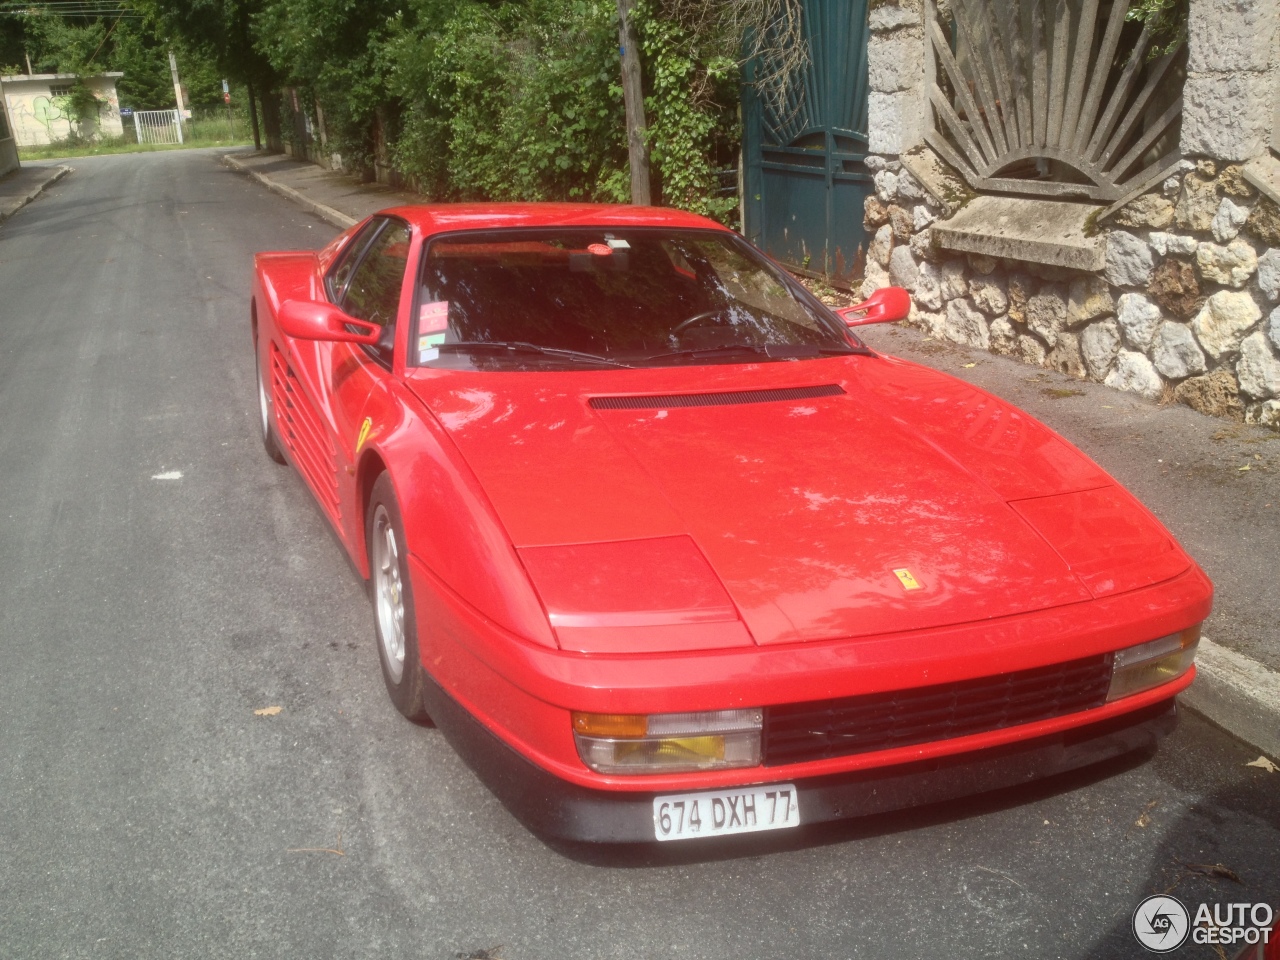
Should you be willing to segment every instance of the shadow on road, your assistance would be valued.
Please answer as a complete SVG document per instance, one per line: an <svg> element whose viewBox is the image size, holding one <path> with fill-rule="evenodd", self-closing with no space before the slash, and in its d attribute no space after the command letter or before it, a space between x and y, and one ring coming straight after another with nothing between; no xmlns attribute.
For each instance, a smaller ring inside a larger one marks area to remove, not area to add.
<svg viewBox="0 0 1280 960"><path fill-rule="evenodd" d="M1179 899L1194 918L1198 906L1234 903L1266 903L1280 911L1280 775L1245 765L1259 754L1257 750L1232 738L1217 770L1190 769L1187 757L1200 750L1168 752L1155 758L1156 773L1170 782L1194 789L1212 776L1228 776L1232 782L1205 792L1162 831L1162 838L1150 861L1150 871L1143 889L1135 890L1127 913L1097 940L1089 958L1128 958L1148 955L1138 946L1131 928L1132 912L1147 895L1167 894ZM1243 947L1196 944L1190 939L1171 955L1181 960L1234 960ZM1191 731L1192 737L1205 740L1205 733L1217 730L1205 724L1204 729Z"/></svg>

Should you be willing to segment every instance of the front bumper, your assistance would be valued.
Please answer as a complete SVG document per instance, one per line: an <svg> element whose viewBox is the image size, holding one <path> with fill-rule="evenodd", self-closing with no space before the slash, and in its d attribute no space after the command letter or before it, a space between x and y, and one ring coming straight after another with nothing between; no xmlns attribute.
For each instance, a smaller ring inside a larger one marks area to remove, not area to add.
<svg viewBox="0 0 1280 960"><path fill-rule="evenodd" d="M908 808L1025 783L1094 764L1141 749L1150 749L1177 726L1177 710L1173 697L1132 712L1046 736L945 757L832 776L793 780L797 790L802 825ZM607 843L654 842L653 792L598 791L564 781L529 761L484 727L435 683L428 679L426 694L428 711L451 744L510 811L536 833L557 839Z"/></svg>

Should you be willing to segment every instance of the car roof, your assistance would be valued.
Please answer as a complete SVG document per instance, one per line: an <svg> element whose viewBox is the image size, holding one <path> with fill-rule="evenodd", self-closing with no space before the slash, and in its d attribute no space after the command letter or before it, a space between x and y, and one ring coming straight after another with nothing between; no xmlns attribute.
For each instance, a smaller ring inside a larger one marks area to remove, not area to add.
<svg viewBox="0 0 1280 960"><path fill-rule="evenodd" d="M439 204L399 206L380 211L380 215L394 215L410 222L429 235L448 231L490 229L565 226L662 227L682 229L726 229L723 225L702 216L670 208L647 207L618 204L528 203L475 203L471 204Z"/></svg>

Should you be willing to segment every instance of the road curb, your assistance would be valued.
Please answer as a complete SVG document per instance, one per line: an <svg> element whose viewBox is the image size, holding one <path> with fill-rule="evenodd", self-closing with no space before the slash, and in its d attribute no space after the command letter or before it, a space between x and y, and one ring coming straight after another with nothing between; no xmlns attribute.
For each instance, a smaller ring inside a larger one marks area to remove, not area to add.
<svg viewBox="0 0 1280 960"><path fill-rule="evenodd" d="M11 206L9 202L0 203L0 222L4 221L33 201L50 186L72 172L74 168L66 165L58 165L47 178L23 195L15 198L17 204Z"/></svg>
<svg viewBox="0 0 1280 960"><path fill-rule="evenodd" d="M1280 759L1280 674L1260 663L1206 639L1201 640L1197 660L1197 678L1189 689L1179 697L1180 703L1275 759ZM239 161L229 154L224 154L221 161L235 171L248 175L274 192L291 200L330 223L343 228L353 225L357 220L333 208L318 202Z"/></svg>
<svg viewBox="0 0 1280 960"><path fill-rule="evenodd" d="M299 191L276 181L268 176L256 171L228 154L224 154L221 158L222 163L239 173L245 174L271 190L305 208L327 222L344 229L355 224L357 220L331 207L309 198Z"/></svg>
<svg viewBox="0 0 1280 960"><path fill-rule="evenodd" d="M1205 717L1228 732L1254 746L1273 759L1280 759L1280 673L1246 656L1202 638L1197 655L1197 678L1179 700L1182 704Z"/></svg>

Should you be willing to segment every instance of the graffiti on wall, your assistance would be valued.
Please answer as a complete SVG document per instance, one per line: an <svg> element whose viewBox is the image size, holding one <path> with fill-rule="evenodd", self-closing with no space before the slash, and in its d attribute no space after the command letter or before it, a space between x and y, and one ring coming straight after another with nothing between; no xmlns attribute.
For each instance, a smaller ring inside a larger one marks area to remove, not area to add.
<svg viewBox="0 0 1280 960"><path fill-rule="evenodd" d="M14 90L15 84L6 84L5 97L8 104L13 135L20 146L35 146L69 138L74 133L88 137L96 135L119 136L124 133L119 114L118 98L113 83L105 89L100 89L90 81L94 92L104 102L96 120L91 117L76 124L68 96L52 96L48 89Z"/></svg>
<svg viewBox="0 0 1280 960"><path fill-rule="evenodd" d="M9 95L8 100L16 138L21 145L32 145L46 143L69 137L73 130L64 97L53 98L46 95Z"/></svg>
<svg viewBox="0 0 1280 960"><path fill-rule="evenodd" d="M41 96L34 98L32 103L33 115L35 121L44 127L51 140L59 139L70 135L72 127L68 97L57 97ZM61 122L66 124L65 133L60 126L55 132L55 125Z"/></svg>

